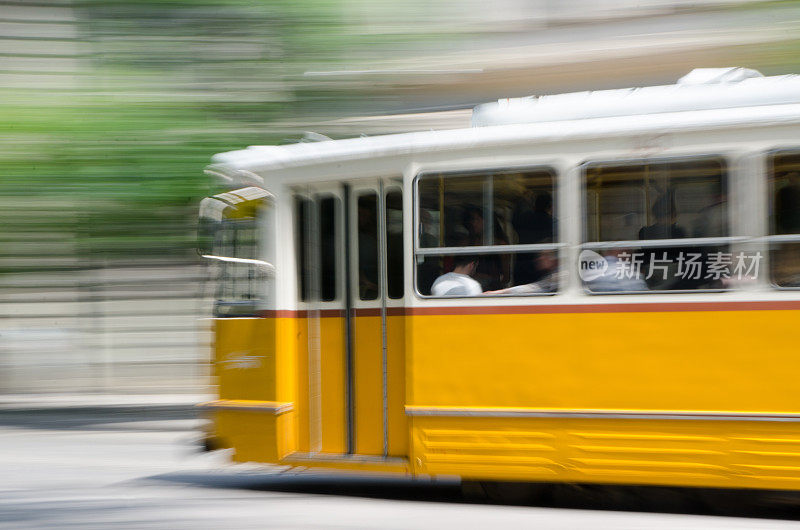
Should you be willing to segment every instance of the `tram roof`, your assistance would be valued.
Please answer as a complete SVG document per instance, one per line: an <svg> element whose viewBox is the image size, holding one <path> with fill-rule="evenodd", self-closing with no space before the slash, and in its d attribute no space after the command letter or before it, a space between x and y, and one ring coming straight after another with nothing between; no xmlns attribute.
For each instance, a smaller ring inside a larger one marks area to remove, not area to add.
<svg viewBox="0 0 800 530"><path fill-rule="evenodd" d="M215 155L211 163L230 169L256 172L381 156L398 156L419 152L519 141L596 137L601 135L634 133L655 129L666 130L676 127L684 129L747 124L773 124L800 121L800 75L788 75L765 77L756 71L738 68L696 69L673 85L571 93L546 96L509 99L480 105L473 110L472 128L396 134L275 146L256 146Z"/></svg>
<svg viewBox="0 0 800 530"><path fill-rule="evenodd" d="M546 122L678 112L784 104L800 103L800 76L788 75L765 77L757 71L743 68L699 68L680 78L676 84L669 85L582 92L504 99L480 105L473 110L472 126L483 126Z"/></svg>

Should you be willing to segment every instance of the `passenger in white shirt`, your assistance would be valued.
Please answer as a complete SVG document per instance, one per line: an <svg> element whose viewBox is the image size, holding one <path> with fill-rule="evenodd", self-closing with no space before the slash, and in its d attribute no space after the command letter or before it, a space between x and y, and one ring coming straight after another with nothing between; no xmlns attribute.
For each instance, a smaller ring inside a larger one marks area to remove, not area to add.
<svg viewBox="0 0 800 530"><path fill-rule="evenodd" d="M482 294L482 288L480 283L471 277L477 266L477 259L473 256L465 256L461 255L454 258L454 270L438 277L434 282L431 289L432 296L476 296Z"/></svg>

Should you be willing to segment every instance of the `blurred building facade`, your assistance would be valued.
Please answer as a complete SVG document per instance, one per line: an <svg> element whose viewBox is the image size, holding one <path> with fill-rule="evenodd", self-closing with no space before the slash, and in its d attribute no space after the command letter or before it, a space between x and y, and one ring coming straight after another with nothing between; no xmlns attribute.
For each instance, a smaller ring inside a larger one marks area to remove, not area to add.
<svg viewBox="0 0 800 530"><path fill-rule="evenodd" d="M0 169L0 393L83 392L199 392L209 384L209 277L193 250L196 208L199 198L213 191L201 171L213 153L249 145L282 142L312 128L335 137L467 126L470 104L499 97L551 91L619 86L654 81L671 82L691 66L737 65L784 69L797 55L790 43L797 9L785 3L762 15L753 0L619 0L613 1L498 0L489 8L476 0L386 3L363 0L281 2L148 0L132 3L121 0L0 1ZM694 16L701 21L683 28L669 27L658 16ZM739 25L724 31L727 20L712 22L717 8ZM613 76L608 71L612 63L621 66ZM729 10L739 4L753 12ZM742 53L742 42L753 45Z"/></svg>

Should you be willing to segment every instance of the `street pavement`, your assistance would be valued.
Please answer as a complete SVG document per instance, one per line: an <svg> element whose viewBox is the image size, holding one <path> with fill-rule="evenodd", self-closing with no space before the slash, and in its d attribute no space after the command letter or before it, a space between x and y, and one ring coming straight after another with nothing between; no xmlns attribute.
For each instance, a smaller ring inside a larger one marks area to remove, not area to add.
<svg viewBox="0 0 800 530"><path fill-rule="evenodd" d="M465 495L457 480L414 480L400 476L369 476L291 469L278 466L232 465L225 452L201 453L198 449L202 421L177 408L152 410L145 406L119 414L119 406L47 409L41 406L36 410L19 408L0 411L0 528L215 528L356 529L369 528L537 528L546 529L611 528L615 529L656 528L741 529L798 527L800 506L750 494L718 493L719 505L712 509L697 501L693 491L562 487L543 501L513 504L493 501L479 495Z"/></svg>

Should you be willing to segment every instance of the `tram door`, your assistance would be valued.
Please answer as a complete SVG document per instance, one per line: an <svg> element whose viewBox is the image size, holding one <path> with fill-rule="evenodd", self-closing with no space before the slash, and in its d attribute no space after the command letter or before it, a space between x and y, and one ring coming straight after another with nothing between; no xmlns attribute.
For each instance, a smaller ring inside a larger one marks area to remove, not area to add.
<svg viewBox="0 0 800 530"><path fill-rule="evenodd" d="M299 304L297 376L298 450L310 454L337 454L346 452L346 412L345 285L345 218L346 198L341 187L332 185L297 188L294 195L294 215Z"/></svg>
<svg viewBox="0 0 800 530"><path fill-rule="evenodd" d="M352 420L349 427L351 453L390 457L407 455L407 426L404 412L405 380L404 336L403 200L400 180L386 179L367 184L354 185L349 189L350 239L350 263L349 268L351 288L349 345L352 363L351 398L350 408Z"/></svg>
<svg viewBox="0 0 800 530"><path fill-rule="evenodd" d="M301 313L298 376L299 449L314 455L358 454L379 457L404 456L407 452L407 427L403 409L405 384L403 294L403 199L399 180L375 181L366 184L315 186L295 191L295 211L298 257L298 282Z"/></svg>

